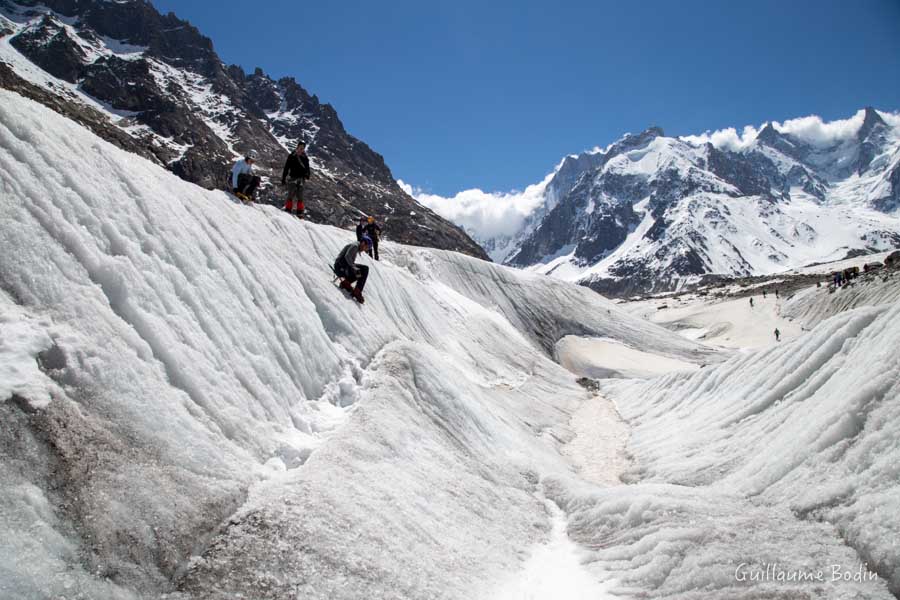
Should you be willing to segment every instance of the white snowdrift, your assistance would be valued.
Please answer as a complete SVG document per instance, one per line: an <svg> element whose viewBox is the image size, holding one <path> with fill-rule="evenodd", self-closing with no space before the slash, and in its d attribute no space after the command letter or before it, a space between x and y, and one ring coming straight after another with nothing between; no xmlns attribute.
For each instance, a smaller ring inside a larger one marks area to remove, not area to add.
<svg viewBox="0 0 900 600"><path fill-rule="evenodd" d="M110 145L48 109L0 90L0 286L5 290L0 373L28 364L21 379L4 381L0 410L0 591L2 597L181 597L334 598L393 597L471 598L491 594L549 537L550 523L539 481L549 474L565 476L571 468L555 448L570 437L568 416L589 394L547 356L558 339L568 334L604 337L687 362L715 359L708 351L655 325L636 320L588 290L446 252L384 244L384 262L373 264L364 307L349 301L331 283L330 262L352 233L295 220L272 208L233 206L223 193L204 191ZM26 402L7 402L10 391Z"/></svg>
<svg viewBox="0 0 900 600"><path fill-rule="evenodd" d="M607 378L648 378L672 372L696 370L699 365L631 348L614 340L598 338L588 338L573 336L567 336L557 343L556 354L558 362L572 372L582 376L598 379Z"/></svg>

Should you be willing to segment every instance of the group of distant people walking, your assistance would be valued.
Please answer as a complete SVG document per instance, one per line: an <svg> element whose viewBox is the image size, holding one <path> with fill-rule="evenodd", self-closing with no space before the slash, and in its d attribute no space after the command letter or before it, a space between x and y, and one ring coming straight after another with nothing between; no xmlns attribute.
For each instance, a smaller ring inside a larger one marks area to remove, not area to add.
<svg viewBox="0 0 900 600"><path fill-rule="evenodd" d="M776 342L780 341L781 334L780 330L776 327L773 332ZM755 305L753 296L749 297L749 304L752 309ZM776 298L779 298L779 292L778 288L774 288L774 294ZM764 288L762 291L762 295L764 299L767 297L767 292Z"/></svg>

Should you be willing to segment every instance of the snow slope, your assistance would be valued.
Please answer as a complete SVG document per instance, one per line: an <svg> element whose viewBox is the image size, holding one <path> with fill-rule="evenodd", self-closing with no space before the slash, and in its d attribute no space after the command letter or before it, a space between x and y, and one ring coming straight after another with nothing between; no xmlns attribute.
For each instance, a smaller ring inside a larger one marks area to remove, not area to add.
<svg viewBox="0 0 900 600"><path fill-rule="evenodd" d="M854 598L889 597L885 583L895 595L900 593L900 553L895 545L900 528L896 508L900 499L900 362L895 351L900 341L900 304L893 302L843 312L820 323L811 333L761 351L737 355L724 363L689 374L668 375L650 382L609 380L600 384L603 393L614 400L633 430L628 448L636 463L629 477L642 483L599 493L595 491L550 493L570 515L570 536L597 549L592 559L621 579L622 588L653 589L657 598ZM822 570L823 581L792 582L776 579L801 572L814 575ZM762 581L740 583L738 576L769 572ZM835 590L835 568L842 579L843 590Z"/></svg>
<svg viewBox="0 0 900 600"><path fill-rule="evenodd" d="M800 291L785 301L782 310L783 315L802 324L806 327L811 327L825 319L845 311L864 306L887 304L900 302L900 273L895 269L884 269L869 273L862 273L848 284L838 288L828 285L821 287L811 287Z"/></svg>
<svg viewBox="0 0 900 600"><path fill-rule="evenodd" d="M571 436L569 417L589 394L548 356L556 340L568 334L604 337L687 362L715 360L710 351L654 325L635 319L588 290L446 252L383 244L384 261L373 265L364 308L346 299L330 282L330 262L352 233L296 221L272 208L234 206L223 193L205 191L105 142L42 106L3 90L0 94L0 286L4 290L0 338L0 373L4 374L0 412L0 595L7 597L195 598L231 598L486 597L521 569L532 550L554 539L541 482L548 474L567 477L572 468L556 447Z"/></svg>

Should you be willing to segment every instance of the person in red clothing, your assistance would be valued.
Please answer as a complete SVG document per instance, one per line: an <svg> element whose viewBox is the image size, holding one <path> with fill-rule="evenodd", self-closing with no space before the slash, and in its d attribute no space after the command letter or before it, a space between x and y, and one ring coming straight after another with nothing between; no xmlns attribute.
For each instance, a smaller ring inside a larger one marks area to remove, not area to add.
<svg viewBox="0 0 900 600"><path fill-rule="evenodd" d="M283 171L281 183L288 187L286 201L284 207L285 211L298 217L303 218L305 207L303 195L304 182L310 178L311 172L309 159L305 152L305 143L300 140L294 152L290 153L286 161Z"/></svg>

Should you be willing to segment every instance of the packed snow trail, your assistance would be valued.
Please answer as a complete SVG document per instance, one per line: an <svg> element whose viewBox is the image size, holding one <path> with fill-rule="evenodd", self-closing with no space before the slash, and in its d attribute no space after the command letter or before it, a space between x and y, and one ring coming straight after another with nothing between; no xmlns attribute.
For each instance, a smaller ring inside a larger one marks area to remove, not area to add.
<svg viewBox="0 0 900 600"><path fill-rule="evenodd" d="M298 221L270 207L238 207L223 193L202 190L95 137L71 121L10 92L0 91L0 286L4 292L0 337L0 373L13 372L0 403L0 596L23 598L67 597L154 598L165 592L186 598L479 597L522 568L530 549L548 542L551 518L536 491L546 476L567 477L572 469L557 447L572 436L568 418L589 394L548 357L556 341L567 334L602 337L692 363L716 359L708 349L626 314L589 290L450 253L384 243L382 262L372 265L365 307L347 300L331 283L330 263L353 233Z"/></svg>
<svg viewBox="0 0 900 600"><path fill-rule="evenodd" d="M802 327L782 314L783 299L770 293L764 298L761 293L754 296L752 306L749 297L723 300L714 298L703 298L690 294L680 297L627 303L621 306L631 314L636 315L680 333L685 337L712 346L737 349L764 348L776 343L773 330L779 329L783 343L802 334Z"/></svg>

